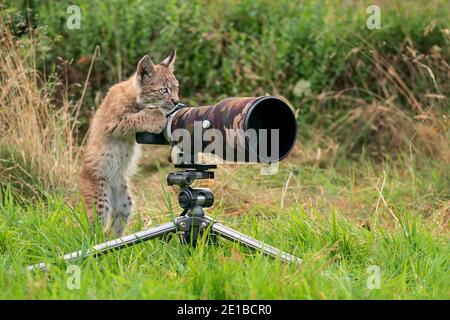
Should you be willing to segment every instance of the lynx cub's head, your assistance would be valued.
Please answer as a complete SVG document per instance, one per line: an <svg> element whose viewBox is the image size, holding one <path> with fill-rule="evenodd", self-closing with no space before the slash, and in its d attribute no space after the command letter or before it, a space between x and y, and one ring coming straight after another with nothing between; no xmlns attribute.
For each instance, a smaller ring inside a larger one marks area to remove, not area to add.
<svg viewBox="0 0 450 320"><path fill-rule="evenodd" d="M168 57L159 64L154 64L148 55L145 55L138 63L136 74L136 80L138 92L137 102L151 108L159 108L162 112L167 113L179 102L178 91L179 85L174 73L174 65L176 58L176 54L173 50Z"/></svg>

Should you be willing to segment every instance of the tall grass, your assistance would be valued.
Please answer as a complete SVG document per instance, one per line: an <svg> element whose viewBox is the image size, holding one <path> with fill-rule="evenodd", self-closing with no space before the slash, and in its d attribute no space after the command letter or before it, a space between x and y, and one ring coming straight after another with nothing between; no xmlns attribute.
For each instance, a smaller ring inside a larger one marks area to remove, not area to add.
<svg viewBox="0 0 450 320"><path fill-rule="evenodd" d="M44 190L53 191L62 188L73 188L75 182L77 158L79 151L74 130L75 117L73 105L66 99L60 107L55 107L52 103L52 95L57 83L53 80L44 79L36 68L36 45L32 28L26 42L14 38L5 22L0 19L0 85L1 89L0 100L0 158L2 162L0 166L0 182L2 186L9 184L22 191L33 193Z"/></svg>

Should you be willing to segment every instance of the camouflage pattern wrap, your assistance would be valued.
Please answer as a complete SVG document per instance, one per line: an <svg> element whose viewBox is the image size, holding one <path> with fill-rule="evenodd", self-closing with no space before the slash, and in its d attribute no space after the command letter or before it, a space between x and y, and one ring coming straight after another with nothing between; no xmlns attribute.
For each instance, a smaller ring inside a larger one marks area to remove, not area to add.
<svg viewBox="0 0 450 320"><path fill-rule="evenodd" d="M296 126L295 117L288 102L280 98L272 96L263 96L259 97L249 97L227 98L212 106L203 106L192 108L183 108L174 113L168 120L168 124L165 131L165 137L173 144L179 143L173 137L173 132L178 129L184 129L189 131L192 138L191 145L195 144L194 139L201 139L202 150L212 141L204 141L201 136L195 136L194 123L197 122L197 129L198 131L199 120L203 125L203 130L211 129L215 129L221 132L223 137L227 136L227 130L233 129L246 132L254 121L249 119L251 114L255 117L255 109L264 102L266 111L258 113L257 117L262 119L255 119L260 122L270 122L275 114L282 113L284 118L283 123L273 124L277 129L284 130L282 135L284 146L280 151L281 153L265 161L257 155L256 162L273 162L278 161L285 157L291 150L295 142ZM245 162L249 161L250 151L255 157L257 146L252 146L239 137L231 142L223 138L223 147L218 149L225 150L235 149L233 155L226 153L226 160L222 154L215 153L227 161L238 161L237 156L238 150L245 152ZM284 122L290 124L284 128Z"/></svg>
<svg viewBox="0 0 450 320"><path fill-rule="evenodd" d="M184 108L180 110L170 119L171 123L170 128L172 132L177 129L182 128L194 133L194 122L208 120L210 124L209 128L219 129L224 135L226 129L247 129L244 125L244 120L247 113L254 103L264 97L244 97L242 98L227 98L212 106L202 106L194 108Z"/></svg>

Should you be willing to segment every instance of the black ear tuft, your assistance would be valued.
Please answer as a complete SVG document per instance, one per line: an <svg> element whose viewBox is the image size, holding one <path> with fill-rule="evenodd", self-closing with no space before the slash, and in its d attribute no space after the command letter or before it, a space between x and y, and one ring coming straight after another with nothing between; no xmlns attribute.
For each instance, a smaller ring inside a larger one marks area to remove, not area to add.
<svg viewBox="0 0 450 320"><path fill-rule="evenodd" d="M172 50L167 58L162 61L161 64L172 69L172 70L174 69L174 65L176 58L176 51L174 50Z"/></svg>

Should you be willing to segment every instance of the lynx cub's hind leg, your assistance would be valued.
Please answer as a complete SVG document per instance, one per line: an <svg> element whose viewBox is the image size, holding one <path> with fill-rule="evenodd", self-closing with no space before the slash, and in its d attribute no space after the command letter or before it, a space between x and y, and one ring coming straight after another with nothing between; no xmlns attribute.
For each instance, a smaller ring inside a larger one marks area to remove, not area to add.
<svg viewBox="0 0 450 320"><path fill-rule="evenodd" d="M115 191L117 191L116 198L116 206L113 217L112 225L112 229L115 234L121 236L127 224L132 212L132 208L133 202L130 194L128 191L128 187L126 183L120 187Z"/></svg>
<svg viewBox="0 0 450 320"><path fill-rule="evenodd" d="M103 228L106 229L110 223L113 210L112 203L111 190L108 185L104 179L90 179L84 170L81 174L80 186L80 190L84 198L85 202L86 209L89 221L92 223L96 220L105 227Z"/></svg>
<svg viewBox="0 0 450 320"><path fill-rule="evenodd" d="M108 186L101 182L99 193L95 197L95 206L98 219L103 226L104 233L108 233L111 227L113 211L112 201L112 190Z"/></svg>

